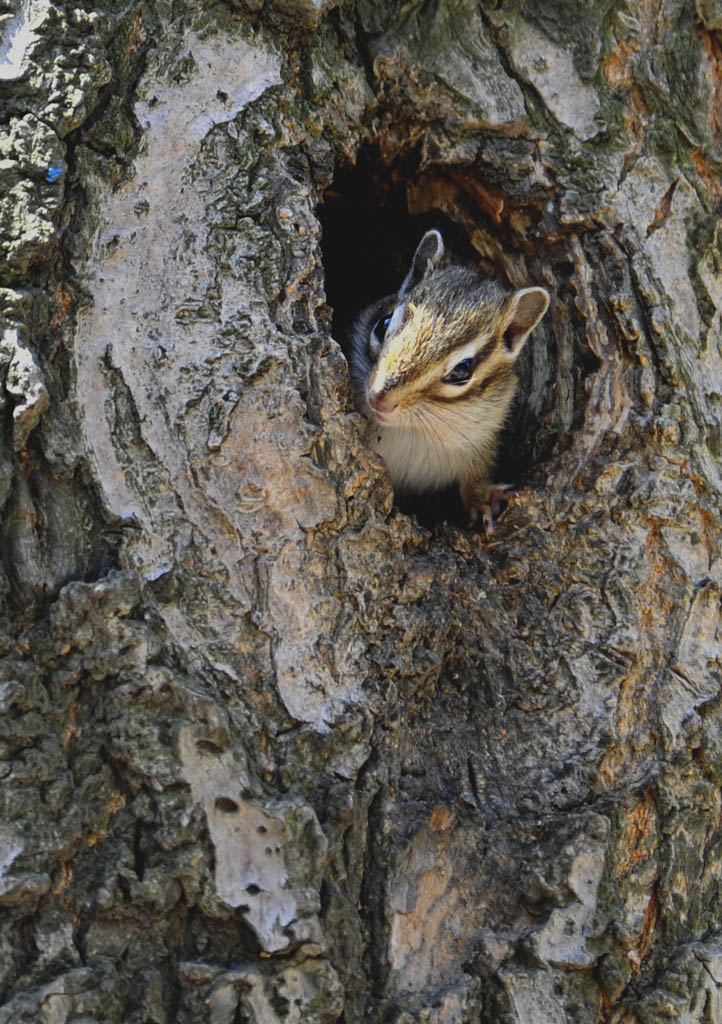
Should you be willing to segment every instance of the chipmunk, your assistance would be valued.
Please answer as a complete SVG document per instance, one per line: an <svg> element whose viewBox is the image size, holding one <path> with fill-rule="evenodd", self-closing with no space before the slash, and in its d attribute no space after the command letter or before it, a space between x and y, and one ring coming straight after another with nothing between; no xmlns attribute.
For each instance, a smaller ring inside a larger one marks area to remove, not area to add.
<svg viewBox="0 0 722 1024"><path fill-rule="evenodd" d="M487 534L493 531L493 507L508 498L502 486L492 487L490 476L500 434L517 387L514 365L528 336L549 307L549 296L543 288L528 287L509 294L497 281L484 279L476 271L454 265L443 266L444 244L440 232L434 228L424 235L398 293L381 299L364 309L351 327L348 342L350 375L357 401L377 431L375 447L387 464L396 494L423 493L457 484L472 527L480 516Z"/></svg>

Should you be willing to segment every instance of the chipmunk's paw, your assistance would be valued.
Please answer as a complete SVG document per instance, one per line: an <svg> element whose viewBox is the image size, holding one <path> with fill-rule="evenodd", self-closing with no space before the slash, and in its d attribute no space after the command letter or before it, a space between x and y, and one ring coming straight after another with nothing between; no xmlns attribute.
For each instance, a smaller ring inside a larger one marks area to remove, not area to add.
<svg viewBox="0 0 722 1024"><path fill-rule="evenodd" d="M513 490L513 484L499 484L491 485L489 500L489 506L494 520L498 519L512 498L515 497L517 492Z"/></svg>
<svg viewBox="0 0 722 1024"><path fill-rule="evenodd" d="M487 536L493 534L496 521L502 513L508 503L514 495L511 484L495 484L486 488L483 496L476 494L472 496L468 492L463 496L469 516L468 527L473 528L480 519Z"/></svg>

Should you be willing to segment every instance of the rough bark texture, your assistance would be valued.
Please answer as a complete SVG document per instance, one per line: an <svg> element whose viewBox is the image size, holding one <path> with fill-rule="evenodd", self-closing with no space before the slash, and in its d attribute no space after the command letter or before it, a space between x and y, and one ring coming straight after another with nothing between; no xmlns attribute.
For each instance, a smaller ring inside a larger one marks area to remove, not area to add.
<svg viewBox="0 0 722 1024"><path fill-rule="evenodd" d="M0 1023L266 1024L331 1021L461 1024L713 1022L722 1020L722 748L720 586L721 310L722 10L716 0L420 2L273 0L228 4L1 0L4 133L0 142L2 285L0 503L2 507ZM492 539L394 511L386 470L368 452L324 290L338 322L398 277L424 226L441 224L466 258L517 286L539 282L552 292L552 309L526 357L521 398L500 464L521 486Z"/></svg>

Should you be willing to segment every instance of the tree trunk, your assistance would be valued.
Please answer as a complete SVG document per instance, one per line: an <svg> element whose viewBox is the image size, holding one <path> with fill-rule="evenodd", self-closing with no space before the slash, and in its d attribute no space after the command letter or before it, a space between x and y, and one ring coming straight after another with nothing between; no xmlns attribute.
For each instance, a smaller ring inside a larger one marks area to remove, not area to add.
<svg viewBox="0 0 722 1024"><path fill-rule="evenodd" d="M3 436L0 450L2 757L0 1022L463 1024L722 1022L722 764L720 562L722 14L714 0L603 4L521 0L361 1L275 0L211 4L134 0L88 6L7 0L0 6L5 130L1 154ZM355 308L397 287L423 230L437 225L458 257L514 286L544 285L553 303L524 356L519 400L501 449L497 475L518 490L490 539L455 522L454 504L395 510L388 478L352 402L340 335Z"/></svg>

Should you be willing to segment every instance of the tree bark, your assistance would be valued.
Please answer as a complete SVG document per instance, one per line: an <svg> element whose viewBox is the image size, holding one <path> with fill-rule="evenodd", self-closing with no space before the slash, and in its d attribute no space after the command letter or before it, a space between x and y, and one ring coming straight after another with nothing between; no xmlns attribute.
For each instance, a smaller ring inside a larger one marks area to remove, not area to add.
<svg viewBox="0 0 722 1024"><path fill-rule="evenodd" d="M720 582L722 14L713 0L605 4L515 0L417 2L274 0L209 5L143 0L85 5L8 0L0 7L4 129L0 166L3 425L0 451L2 756L0 1024L12 1022L498 1024L706 1022L722 1021L722 760ZM521 396L500 452L499 475L519 488L491 539L419 509L395 510L388 478L354 409L339 334L355 308L397 286L423 229L437 224L461 257L516 287L544 285L553 302L523 361Z"/></svg>

